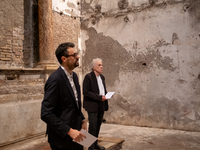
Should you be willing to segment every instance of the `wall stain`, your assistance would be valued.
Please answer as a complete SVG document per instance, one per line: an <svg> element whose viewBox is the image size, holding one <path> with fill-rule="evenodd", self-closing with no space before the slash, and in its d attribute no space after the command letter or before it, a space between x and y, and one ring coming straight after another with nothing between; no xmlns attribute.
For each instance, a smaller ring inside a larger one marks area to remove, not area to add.
<svg viewBox="0 0 200 150"><path fill-rule="evenodd" d="M172 44L175 44L177 40L178 42L179 38L177 34L178 33L173 33L172 38Z"/></svg>
<svg viewBox="0 0 200 150"><path fill-rule="evenodd" d="M142 5L140 6L129 5L128 0L119 0L118 5L119 10L118 11L113 13L109 11L107 12L100 12L98 16L110 17L114 17L116 18L120 16L125 16L129 13L136 13L148 10L149 12L150 8L161 8L166 9L167 5L173 5L185 2L190 2L190 0L181 0L177 1L173 0L167 0L160 2L162 1L154 0L149 0L148 2L140 4ZM83 0L82 3L82 8L81 13L84 14L84 13L91 14L91 16L96 16L96 8L93 8L91 5L93 1L93 0L90 1L90 3L87 3L86 0ZM184 5L186 6L183 6L183 10L185 11L190 8L187 6L189 5ZM89 19L86 17L86 15L84 19Z"/></svg>
<svg viewBox="0 0 200 150"><path fill-rule="evenodd" d="M101 33L97 33L95 29L93 28L88 28L87 31L88 31L89 39L85 41L86 47L86 52L84 56L83 57L83 74L87 73L87 72L91 71L91 67L90 65L93 59L98 57L102 59L103 60L104 70L103 74L106 76L106 80L110 83L106 83L109 85L114 85L114 82L119 79L118 78L119 72L122 65L127 62L127 60L131 59L131 57L129 53L127 53L127 52L123 46L119 44L119 42L112 39L111 37L105 36ZM85 28L84 25L81 27Z"/></svg>
<svg viewBox="0 0 200 150"><path fill-rule="evenodd" d="M89 32L88 33L89 39L85 41L86 47L86 51L84 56L83 57L83 75L91 70L91 66L90 65L93 59L98 57L102 59L103 60L104 68L104 74L109 82L108 85L113 86L115 81L119 79L119 73L120 71L127 72L149 72L154 66L156 63L157 68L171 71L175 71L176 69L171 58L166 56L164 57L160 54L159 49L159 47L166 46L170 44L162 40L160 40L154 44L147 47L147 53L132 54L128 52L127 51L118 41L114 40L110 37L109 36L105 36L101 33L97 33L97 32L94 28L90 28L86 29L86 28L87 27L82 24L82 30L85 29Z"/></svg>
<svg viewBox="0 0 200 150"><path fill-rule="evenodd" d="M184 127L191 124L191 123L195 123L198 120L200 120L200 116L199 112L200 106L200 102L193 102L183 105L182 106L182 102L176 99L169 99L165 97L160 98L156 99L152 99L148 101L140 101L140 103L136 102L130 102L125 99L120 95L116 95L115 98L115 102L113 107L117 108L122 112L126 112L126 118L129 118L129 121L125 121L128 119L126 119L122 122L123 115L117 116L113 116L111 111L107 112L108 117L107 122L117 123L121 123L126 125L132 125L130 120L134 120L134 125L143 126L154 127L158 126L161 128L165 128L180 129L179 125L183 123ZM190 116L192 114L194 115L192 120L188 115Z"/></svg>
<svg viewBox="0 0 200 150"><path fill-rule="evenodd" d="M193 0L190 2L190 6L188 10L189 16L190 14L190 20L189 18L190 22L191 28L196 29L198 31L200 31L200 8L199 10L200 6L200 1L198 0Z"/></svg>
<svg viewBox="0 0 200 150"><path fill-rule="evenodd" d="M123 65L123 70L129 71L127 70L132 70L133 73L135 71L140 72L149 72L149 70L156 66L157 66L157 68L171 71L175 71L177 67L173 64L173 59L170 59L172 58L166 56L164 57L160 54L159 49L160 47L170 45L170 43L168 43L163 40L159 40L159 41L152 45L150 45L145 49L149 50L145 53L134 54L133 57L134 58L133 60L129 60L128 62L124 67ZM134 47L135 49L135 46Z"/></svg>
<svg viewBox="0 0 200 150"><path fill-rule="evenodd" d="M129 5L128 0L121 0L118 2L118 6L120 10L126 9L128 6Z"/></svg>

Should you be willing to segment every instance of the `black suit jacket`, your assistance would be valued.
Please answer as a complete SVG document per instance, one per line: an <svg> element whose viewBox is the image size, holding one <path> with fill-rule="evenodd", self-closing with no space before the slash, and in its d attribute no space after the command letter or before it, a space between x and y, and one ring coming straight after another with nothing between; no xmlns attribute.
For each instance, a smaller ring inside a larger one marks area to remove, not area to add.
<svg viewBox="0 0 200 150"><path fill-rule="evenodd" d="M58 147L65 148L69 148L73 145L72 142L73 142L71 137L67 134L71 128L79 130L81 129L82 121L83 120L85 119L81 111L81 101L80 86L78 80L77 74L73 71L73 78L76 88L78 95L78 99L79 107L77 107L77 106L73 90L67 77L67 76L64 71L60 66L55 72L51 74L47 81L45 85L45 91L44 98L42 102L41 111L41 119L45 122L47 123L47 127L48 141L51 144Z"/></svg>
<svg viewBox="0 0 200 150"><path fill-rule="evenodd" d="M102 100L102 96L100 95L99 94L99 90L97 81L95 73L93 71L89 73L85 76L83 83L83 93L84 97L83 106L84 107L86 111L90 112L94 112L98 110L98 106L99 104ZM105 82L105 78L101 73L100 76L102 80L105 91L105 95L107 92ZM108 100L104 101L105 105L105 111L109 110L108 109L108 101L106 101Z"/></svg>

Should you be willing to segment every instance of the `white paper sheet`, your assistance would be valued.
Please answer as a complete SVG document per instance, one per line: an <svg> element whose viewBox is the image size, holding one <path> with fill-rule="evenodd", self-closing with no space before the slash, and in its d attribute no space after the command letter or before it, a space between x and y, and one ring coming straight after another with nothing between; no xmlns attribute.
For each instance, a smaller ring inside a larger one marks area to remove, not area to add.
<svg viewBox="0 0 200 150"><path fill-rule="evenodd" d="M83 130L79 131L87 137L82 139L84 140L76 143L78 143L85 147L87 147L87 148L93 144L97 139L97 138L92 135L84 130L82 129Z"/></svg>
<svg viewBox="0 0 200 150"><path fill-rule="evenodd" d="M109 92L105 95L106 99L110 99L113 95L115 92Z"/></svg>

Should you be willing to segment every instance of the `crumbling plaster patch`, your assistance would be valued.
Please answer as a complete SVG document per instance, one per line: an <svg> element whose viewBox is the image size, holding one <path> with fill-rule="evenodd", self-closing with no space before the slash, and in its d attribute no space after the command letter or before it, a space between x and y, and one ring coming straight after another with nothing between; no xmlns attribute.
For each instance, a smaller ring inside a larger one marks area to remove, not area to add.
<svg viewBox="0 0 200 150"><path fill-rule="evenodd" d="M126 72L147 72L151 71L152 68L161 69L171 71L175 71L176 67L173 63L173 60L168 56L162 57L162 56L159 51L159 47L166 46L170 44L163 41L159 41L153 45L148 47L147 53L144 53L132 54L126 51L125 48L116 41L115 42L112 38L103 36L101 33L97 33L94 28L89 28L87 33L90 38L84 42L87 44L85 44L86 50L83 57L83 70L85 74L87 72L92 69L90 67L90 62L91 64L93 58L99 57L103 59L104 68L106 76L110 86L114 85L114 82L119 79L118 78L119 74L121 71Z"/></svg>
<svg viewBox="0 0 200 150"><path fill-rule="evenodd" d="M63 0L65 1L61 0L52 0L52 8L53 10L59 12L57 13L65 14L71 16L80 17L80 1L78 0Z"/></svg>

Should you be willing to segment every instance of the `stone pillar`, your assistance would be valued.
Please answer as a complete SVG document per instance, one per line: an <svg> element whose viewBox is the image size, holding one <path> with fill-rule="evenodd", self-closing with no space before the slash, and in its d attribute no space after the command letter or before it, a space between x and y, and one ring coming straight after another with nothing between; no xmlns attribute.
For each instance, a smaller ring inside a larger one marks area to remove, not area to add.
<svg viewBox="0 0 200 150"><path fill-rule="evenodd" d="M38 65L38 67L43 67L48 70L49 69L57 68L58 67L55 62L54 58L55 52L54 54L53 33L53 23L52 4L52 0L38 0L39 21L39 49L40 61Z"/></svg>

